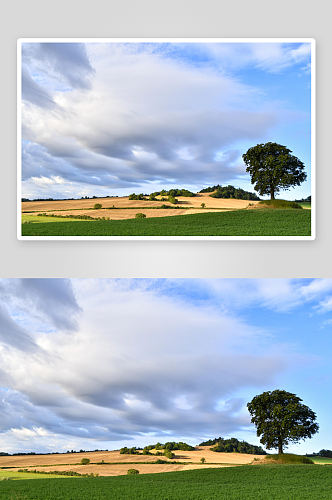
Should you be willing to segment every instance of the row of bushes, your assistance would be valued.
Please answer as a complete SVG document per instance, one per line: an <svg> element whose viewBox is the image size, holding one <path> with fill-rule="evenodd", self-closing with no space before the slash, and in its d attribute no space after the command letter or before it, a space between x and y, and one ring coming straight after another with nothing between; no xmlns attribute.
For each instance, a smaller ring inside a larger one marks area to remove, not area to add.
<svg viewBox="0 0 332 500"><path fill-rule="evenodd" d="M73 471L39 471L35 469L33 470L23 469L19 469L18 472L25 473L43 474L56 475L72 476L87 477L97 477L100 475L97 473L93 473L81 474L77 472Z"/></svg>
<svg viewBox="0 0 332 500"><path fill-rule="evenodd" d="M172 453L169 449L165 449L163 453L162 454L159 450L154 454L149 451L155 447L151 445L143 448L142 453L144 455L154 455L159 456L163 455L167 457L168 458L172 458L174 457L174 453ZM134 455L141 454L139 449L135 447L130 448L124 447L120 449L120 454L127 454Z"/></svg>
<svg viewBox="0 0 332 500"><path fill-rule="evenodd" d="M155 446L156 449L178 450L187 451L194 451L195 447L183 442L166 442L165 444L157 443Z"/></svg>
<svg viewBox="0 0 332 500"><path fill-rule="evenodd" d="M190 451L194 451L195 447L183 442L167 442L163 444L159 442L152 445L148 445L143 448L142 453L145 454L151 454L150 450L154 449L158 451L161 450L165 450L170 451L175 450ZM120 449L120 454L139 454L141 449L134 447L130 448L124 447Z"/></svg>
<svg viewBox="0 0 332 500"><path fill-rule="evenodd" d="M73 214L67 215L62 215L42 213L38 213L37 216L49 217L64 218L76 219L85 220L110 220L110 218L108 217L92 217L85 214L79 215L71 215Z"/></svg>
<svg viewBox="0 0 332 500"><path fill-rule="evenodd" d="M318 453L307 454L307 456L311 456L316 457L314 456L328 458L332 458L332 450L325 449L321 449Z"/></svg>

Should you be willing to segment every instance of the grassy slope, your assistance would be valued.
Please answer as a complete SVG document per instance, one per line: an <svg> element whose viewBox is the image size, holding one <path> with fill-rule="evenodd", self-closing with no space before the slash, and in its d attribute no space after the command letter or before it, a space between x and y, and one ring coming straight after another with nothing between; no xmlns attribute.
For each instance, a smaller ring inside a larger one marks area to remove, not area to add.
<svg viewBox="0 0 332 500"><path fill-rule="evenodd" d="M321 457L314 456L309 458L315 463L320 464L331 464L332 466L332 458L325 457Z"/></svg>
<svg viewBox="0 0 332 500"><path fill-rule="evenodd" d="M59 479L31 481L5 481L1 483L1 499L52 500L67 500L76 498L82 500L161 500L227 500L318 500L326 500L331 498L332 467L316 465L292 465L250 466L197 470L135 476L127 476L73 479L69 478L64 482Z"/></svg>
<svg viewBox="0 0 332 500"><path fill-rule="evenodd" d="M108 221L68 221L64 219L60 222L53 218L51 223L31 223L22 225L22 236L29 236L168 236L308 236L312 233L310 228L311 212L306 210L259 209L261 210L241 210L229 212L197 214L157 218Z"/></svg>

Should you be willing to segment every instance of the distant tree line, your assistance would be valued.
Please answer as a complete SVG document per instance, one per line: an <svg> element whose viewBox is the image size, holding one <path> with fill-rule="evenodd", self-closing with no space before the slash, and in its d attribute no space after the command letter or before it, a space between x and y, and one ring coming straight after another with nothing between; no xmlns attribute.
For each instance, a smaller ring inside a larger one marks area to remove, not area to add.
<svg viewBox="0 0 332 500"><path fill-rule="evenodd" d="M151 454L150 450L155 449L157 451L156 455L161 455L163 454L169 458L172 458L171 453L168 453L175 450L190 451L195 450L195 447L183 442L167 442L164 444L158 442L157 444L145 446L143 449L134 447L128 448L129 447L124 447L120 449L120 454L139 454L142 449L142 454L147 455ZM163 450L163 453L160 452Z"/></svg>
<svg viewBox="0 0 332 500"><path fill-rule="evenodd" d="M33 452L20 452L11 454L4 452L0 452L0 456L16 456L35 455L44 455L61 454L65 452L50 452L46 453L38 452L39 453ZM104 450L94 449L96 450L85 450L81 449L78 451L73 450L69 451L69 450L65 453L88 453L102 451L108 451L108 449Z"/></svg>
<svg viewBox="0 0 332 500"><path fill-rule="evenodd" d="M175 198L176 196L191 197L195 197L196 194L186 189L181 189L173 188L175 189L157 191L150 194L151 195L141 193L137 194L133 193L129 195L129 200L144 200L148 195L150 201L157 201L157 196L162 196L161 201L166 201L168 196L168 200L172 203L178 202Z"/></svg>
<svg viewBox="0 0 332 500"><path fill-rule="evenodd" d="M304 200L303 198L300 200L295 200L295 202L310 202L311 204L311 195L306 198Z"/></svg>
<svg viewBox="0 0 332 500"><path fill-rule="evenodd" d="M315 456L327 458L332 458L332 450L325 449L323 449L318 452L318 453L307 454L307 456L311 456L313 457Z"/></svg>
<svg viewBox="0 0 332 500"><path fill-rule="evenodd" d="M220 437L200 443L199 447L200 446L210 446L217 445L210 450L217 452L233 452L249 454L266 455L266 453L261 446L252 445L244 441L240 441L236 438L226 439Z"/></svg>
<svg viewBox="0 0 332 500"><path fill-rule="evenodd" d="M224 187L218 184L214 186L202 189L199 193L213 193L209 196L216 198L229 198L249 200L255 200L257 201L261 199L254 193L250 193L240 188L236 188L230 185Z"/></svg>
<svg viewBox="0 0 332 500"><path fill-rule="evenodd" d="M64 199L64 198L59 199L49 198L39 198L35 199L21 198L21 202L43 201L71 201L77 199L93 199L110 198L114 198L119 196L112 196L106 195L108 196L94 196L90 197L86 196L85 197L83 196L80 198L68 198Z"/></svg>

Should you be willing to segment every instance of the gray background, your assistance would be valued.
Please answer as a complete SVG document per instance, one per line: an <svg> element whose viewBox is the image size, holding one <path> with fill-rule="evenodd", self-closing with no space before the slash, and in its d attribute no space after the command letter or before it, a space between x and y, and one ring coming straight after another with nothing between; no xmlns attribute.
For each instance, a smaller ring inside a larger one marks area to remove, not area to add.
<svg viewBox="0 0 332 500"><path fill-rule="evenodd" d="M1 39L1 112L0 116L1 136L1 261L0 276L5 277L327 277L331 275L331 233L330 229L332 168L330 162L331 128L330 124L331 108L331 2L323 0L265 0L261 1L237 0L230 1L202 0L95 0L0 0L2 22ZM16 124L16 39L32 37L97 37L101 38L122 37L247 37L258 38L303 37L316 39L317 69L317 138L316 171L317 217L315 241L80 241L18 241L16 237L16 195L17 191Z"/></svg>

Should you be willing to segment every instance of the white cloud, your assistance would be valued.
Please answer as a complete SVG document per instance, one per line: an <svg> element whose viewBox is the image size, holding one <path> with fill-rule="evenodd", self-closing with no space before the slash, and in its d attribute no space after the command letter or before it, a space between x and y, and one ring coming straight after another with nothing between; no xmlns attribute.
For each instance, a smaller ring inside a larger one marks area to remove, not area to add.
<svg viewBox="0 0 332 500"><path fill-rule="evenodd" d="M30 177L34 184L35 184L39 187L46 188L48 189L51 185L58 184L64 184L65 182L66 181L59 176L55 176L47 177L44 176L40 177Z"/></svg>

